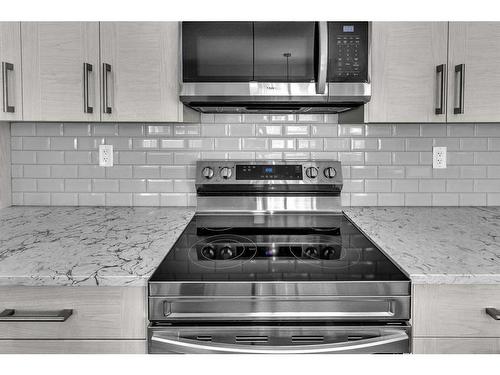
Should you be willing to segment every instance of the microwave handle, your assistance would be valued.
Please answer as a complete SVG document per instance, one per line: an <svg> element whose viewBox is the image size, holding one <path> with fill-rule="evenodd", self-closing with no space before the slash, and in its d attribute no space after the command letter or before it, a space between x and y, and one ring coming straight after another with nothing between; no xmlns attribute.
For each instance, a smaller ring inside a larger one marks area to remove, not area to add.
<svg viewBox="0 0 500 375"><path fill-rule="evenodd" d="M359 340L352 342L341 342L325 344L281 346L268 347L252 345L238 345L222 343L203 342L195 340L186 339L155 333L151 336L152 347L159 345L158 350L163 346L166 351L181 353L207 353L220 354L224 353L233 354L317 354L340 353L340 354L357 353L383 352L389 348L399 347L394 352L405 352L404 347L408 344L409 336L405 331L394 331L389 334L378 337Z"/></svg>
<svg viewBox="0 0 500 375"><path fill-rule="evenodd" d="M327 22L323 21L318 23L319 29L319 54L317 70L318 74L316 84L316 94L326 94L327 65L328 67L328 26Z"/></svg>

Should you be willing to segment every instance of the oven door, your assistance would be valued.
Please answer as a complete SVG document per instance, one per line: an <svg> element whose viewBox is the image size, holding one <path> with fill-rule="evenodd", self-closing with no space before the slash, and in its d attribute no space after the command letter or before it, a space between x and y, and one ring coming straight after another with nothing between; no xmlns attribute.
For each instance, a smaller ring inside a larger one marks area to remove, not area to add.
<svg viewBox="0 0 500 375"><path fill-rule="evenodd" d="M273 325L249 326L237 326L155 327L151 326L148 330L149 340L149 353L157 354L172 353L250 354L317 354L396 353L409 353L409 335L410 327L405 324L400 325L366 326L362 325L342 326L318 325L311 326Z"/></svg>

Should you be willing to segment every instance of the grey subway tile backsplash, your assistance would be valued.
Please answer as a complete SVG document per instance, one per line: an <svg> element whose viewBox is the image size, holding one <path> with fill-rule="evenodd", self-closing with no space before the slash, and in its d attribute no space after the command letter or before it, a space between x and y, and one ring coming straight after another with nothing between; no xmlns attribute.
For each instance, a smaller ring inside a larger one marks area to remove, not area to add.
<svg viewBox="0 0 500 375"><path fill-rule="evenodd" d="M12 199L15 205L95 205L122 206L135 205L158 206L174 205L179 206L193 205L197 202L194 184L196 159L256 160L283 160L292 159L341 160L343 164L344 187L342 197L343 205L417 206L500 205L500 124L338 124L336 115L301 114L296 115L247 114L243 115L203 114L201 124L165 123L152 124L136 123L11 123ZM111 144L114 148L115 166L107 168L98 167L98 144ZM444 146L448 148L448 167L444 169L432 169L432 146Z"/></svg>

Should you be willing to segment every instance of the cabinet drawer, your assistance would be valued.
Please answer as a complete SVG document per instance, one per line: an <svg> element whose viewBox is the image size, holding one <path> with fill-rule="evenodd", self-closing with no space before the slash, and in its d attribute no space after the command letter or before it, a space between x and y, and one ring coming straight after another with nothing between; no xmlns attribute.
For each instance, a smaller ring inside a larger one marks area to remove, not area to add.
<svg viewBox="0 0 500 375"><path fill-rule="evenodd" d="M44 315L48 311L71 309L73 313L64 321L0 321L0 339L146 339L146 288L142 287L1 287L0 292L0 312L9 309L14 309L22 315L30 315L31 320Z"/></svg>
<svg viewBox="0 0 500 375"><path fill-rule="evenodd" d="M500 321L494 319L484 312L487 307L500 308L500 285L465 285L415 285L413 296L414 301L413 316L413 328L414 336L435 337L500 337Z"/></svg>
<svg viewBox="0 0 500 375"><path fill-rule="evenodd" d="M500 338L415 338L413 341L413 348L412 352L415 354L500 354Z"/></svg>
<svg viewBox="0 0 500 375"><path fill-rule="evenodd" d="M0 340L0 354L146 354L147 350L147 340Z"/></svg>

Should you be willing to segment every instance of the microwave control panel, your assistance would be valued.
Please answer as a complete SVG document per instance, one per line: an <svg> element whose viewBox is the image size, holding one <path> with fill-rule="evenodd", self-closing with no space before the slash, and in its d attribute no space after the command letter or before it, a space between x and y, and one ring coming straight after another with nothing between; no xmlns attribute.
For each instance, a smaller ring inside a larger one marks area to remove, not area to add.
<svg viewBox="0 0 500 375"><path fill-rule="evenodd" d="M368 82L368 22L329 22L328 28L329 36L329 57L328 82Z"/></svg>

